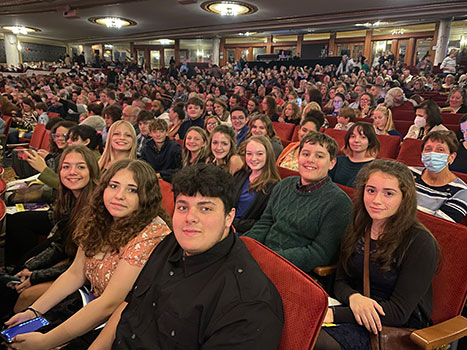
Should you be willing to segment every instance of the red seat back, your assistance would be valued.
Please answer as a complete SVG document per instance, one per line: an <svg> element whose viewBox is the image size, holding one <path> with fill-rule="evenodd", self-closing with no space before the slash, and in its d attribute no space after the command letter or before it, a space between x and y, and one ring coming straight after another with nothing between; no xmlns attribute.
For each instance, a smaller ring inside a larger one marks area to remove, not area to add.
<svg viewBox="0 0 467 350"><path fill-rule="evenodd" d="M162 196L162 206L166 211L171 218L173 214L175 206L174 202L174 198L171 184L161 179L159 179L159 184Z"/></svg>
<svg viewBox="0 0 467 350"><path fill-rule="evenodd" d="M337 123L337 118L336 116L328 115L327 114L326 118L329 124L329 128L334 128Z"/></svg>
<svg viewBox="0 0 467 350"><path fill-rule="evenodd" d="M265 274L270 279L277 289L282 299L284 314L284 325L278 350L299 350L312 349L319 332L327 310L328 301L326 292L309 276L285 259L255 240L248 237L241 237L251 254Z"/></svg>
<svg viewBox="0 0 467 350"><path fill-rule="evenodd" d="M422 140L416 139L410 139L408 138L403 141L398 155L397 160L409 166L424 166L421 160L421 148Z"/></svg>
<svg viewBox="0 0 467 350"><path fill-rule="evenodd" d="M385 158L396 159L398 155L401 141L401 139L399 136L383 135L379 135L376 137L378 137L380 144L380 151L378 155L378 158Z"/></svg>
<svg viewBox="0 0 467 350"><path fill-rule="evenodd" d="M44 124L37 124L34 129L30 142L30 146L36 148L40 148L42 140L46 131L45 126Z"/></svg>
<svg viewBox="0 0 467 350"><path fill-rule="evenodd" d="M460 113L441 113L442 118L443 120L443 124L459 124L459 122L461 118L464 114Z"/></svg>
<svg viewBox="0 0 467 350"><path fill-rule="evenodd" d="M300 131L300 125L296 125L293 132L291 141L294 142L299 141L298 134L299 129Z"/></svg>
<svg viewBox="0 0 467 350"><path fill-rule="evenodd" d="M407 133L410 127L413 123L413 119L412 121L406 120L393 120L396 130L403 136L405 136Z"/></svg>
<svg viewBox="0 0 467 350"><path fill-rule="evenodd" d="M46 131L43 136L40 147L40 149L45 149L43 150L49 151L50 149L50 130L46 130Z"/></svg>
<svg viewBox="0 0 467 350"><path fill-rule="evenodd" d="M291 170L286 168L280 167L278 167L278 171L281 178L282 179L283 179L290 176L300 176L299 173L299 172Z"/></svg>
<svg viewBox="0 0 467 350"><path fill-rule="evenodd" d="M411 110L395 110L392 115L393 120L399 120L414 121L416 114L415 116L415 111Z"/></svg>
<svg viewBox="0 0 467 350"><path fill-rule="evenodd" d="M10 126L12 121L12 117L10 116L2 116L2 118L5 122L4 134L3 135L7 136L9 131Z"/></svg>
<svg viewBox="0 0 467 350"><path fill-rule="evenodd" d="M346 193L352 201L355 193L355 189L354 188L343 185L336 183L336 185Z"/></svg>
<svg viewBox="0 0 467 350"><path fill-rule="evenodd" d="M348 131L342 130L338 130L329 128L325 130L325 134L326 134L330 136L335 139L338 145L339 150L338 154L342 154L343 153L342 150L344 148L345 144L345 136L347 132Z"/></svg>
<svg viewBox="0 0 467 350"><path fill-rule="evenodd" d="M460 314L464 306L467 296L467 227L463 225L447 221L425 213L419 212L418 216L421 221L431 232L437 240L441 250L441 260L439 270L436 274L433 280L433 311L431 317L435 324L446 320Z"/></svg>
<svg viewBox="0 0 467 350"><path fill-rule="evenodd" d="M293 132L294 132L295 124L287 123L276 122L272 122L273 126L274 129L278 137L282 140L291 140Z"/></svg>

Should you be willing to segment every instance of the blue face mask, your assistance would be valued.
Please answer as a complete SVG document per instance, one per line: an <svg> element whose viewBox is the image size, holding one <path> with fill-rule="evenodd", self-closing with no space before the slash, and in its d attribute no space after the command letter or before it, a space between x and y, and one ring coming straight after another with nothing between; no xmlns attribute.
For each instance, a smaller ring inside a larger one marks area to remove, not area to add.
<svg viewBox="0 0 467 350"><path fill-rule="evenodd" d="M442 153L430 152L428 153L423 153L422 156L422 161L426 168L431 172L437 173L444 169L448 164L448 159L449 155L445 153Z"/></svg>

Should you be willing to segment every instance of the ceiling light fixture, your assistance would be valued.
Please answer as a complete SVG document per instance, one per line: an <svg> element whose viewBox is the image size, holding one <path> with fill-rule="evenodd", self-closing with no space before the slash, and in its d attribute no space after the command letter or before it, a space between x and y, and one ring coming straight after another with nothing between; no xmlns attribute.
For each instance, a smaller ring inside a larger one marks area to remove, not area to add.
<svg viewBox="0 0 467 350"><path fill-rule="evenodd" d="M208 1L201 4L201 8L205 11L223 16L236 16L245 15L257 12L258 8L253 5L244 2L238 1Z"/></svg>
<svg viewBox="0 0 467 350"><path fill-rule="evenodd" d="M394 35L403 35L405 32L406 31L402 28L397 28L393 30L391 34Z"/></svg>
<svg viewBox="0 0 467 350"><path fill-rule="evenodd" d="M114 28L119 29L123 27L126 27L133 26L137 24L135 21L129 19L118 17L92 17L88 19L92 23L100 25L105 26L108 28Z"/></svg>
<svg viewBox="0 0 467 350"><path fill-rule="evenodd" d="M389 24L387 23L389 22L383 22L379 20L373 23L368 22L364 23L360 23L354 24L357 26L365 27L370 28L376 27Z"/></svg>
<svg viewBox="0 0 467 350"><path fill-rule="evenodd" d="M40 30L36 28L15 25L13 26L2 26L3 29L6 30L10 31L17 35L19 34L23 35L27 35L28 33L39 32Z"/></svg>

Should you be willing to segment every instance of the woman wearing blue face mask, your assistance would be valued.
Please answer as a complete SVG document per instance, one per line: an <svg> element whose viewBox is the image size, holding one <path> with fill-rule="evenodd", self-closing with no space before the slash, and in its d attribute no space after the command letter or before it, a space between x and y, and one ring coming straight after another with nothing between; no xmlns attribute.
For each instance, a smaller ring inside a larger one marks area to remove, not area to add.
<svg viewBox="0 0 467 350"><path fill-rule="evenodd" d="M440 108L438 106L434 101L430 100L426 100L416 107L416 116L414 120L414 124L410 127L404 139L408 138L423 139L429 132L443 130L449 130L442 124L443 120L441 116Z"/></svg>
<svg viewBox="0 0 467 350"><path fill-rule="evenodd" d="M424 138L422 144L422 161L425 167L410 167L414 175L416 184L418 205L418 209L425 212L447 220L453 222L461 222L467 213L467 184L449 170L449 165L452 164L457 154L459 143L453 131L433 131Z"/></svg>

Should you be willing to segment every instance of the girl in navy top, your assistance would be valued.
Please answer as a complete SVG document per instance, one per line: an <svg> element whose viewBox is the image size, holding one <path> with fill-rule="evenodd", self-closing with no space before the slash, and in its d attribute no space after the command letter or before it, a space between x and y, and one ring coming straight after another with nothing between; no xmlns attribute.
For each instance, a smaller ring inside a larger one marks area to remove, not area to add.
<svg viewBox="0 0 467 350"><path fill-rule="evenodd" d="M245 141L246 152L245 155L246 164L244 168L235 174L236 186L236 202L235 206L236 210L235 219L233 224L237 232L243 233L249 230L257 220L261 217L273 188L280 180L279 174L275 162L275 155L271 143L267 137L263 136L253 136Z"/></svg>

